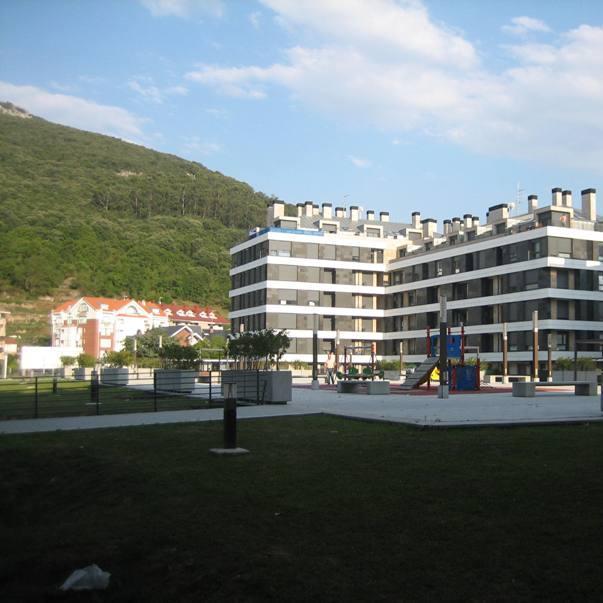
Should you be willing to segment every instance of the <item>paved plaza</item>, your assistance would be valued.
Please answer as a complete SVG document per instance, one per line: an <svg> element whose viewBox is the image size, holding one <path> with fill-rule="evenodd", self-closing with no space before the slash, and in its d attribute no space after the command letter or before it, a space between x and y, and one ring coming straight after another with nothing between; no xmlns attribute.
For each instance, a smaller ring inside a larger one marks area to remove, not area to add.
<svg viewBox="0 0 603 603"><path fill-rule="evenodd" d="M410 424L416 426L446 427L584 422L599 421L603 419L600 396L575 396L572 391L539 391L535 398L513 398L510 392L458 394L452 395L447 399L438 399L436 395L391 395L339 394L331 389L313 390L297 386L293 390L293 399L288 405L266 405L239 407L238 412L239 420L317 414L328 414L352 418ZM74 417L0 421L0 433L25 433L189 422L222 420L223 409L211 409Z"/></svg>

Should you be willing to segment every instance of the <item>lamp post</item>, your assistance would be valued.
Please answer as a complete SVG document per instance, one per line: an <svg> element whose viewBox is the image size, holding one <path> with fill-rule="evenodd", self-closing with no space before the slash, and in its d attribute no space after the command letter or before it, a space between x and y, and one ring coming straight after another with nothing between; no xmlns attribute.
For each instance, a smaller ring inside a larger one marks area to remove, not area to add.
<svg viewBox="0 0 603 603"><path fill-rule="evenodd" d="M447 381L448 372L447 349L447 298L441 295L440 300L440 349L439 360L440 382L438 389L438 398L448 398L449 388Z"/></svg>
<svg viewBox="0 0 603 603"><path fill-rule="evenodd" d="M310 300L309 305L312 309L311 313L313 321L312 352L313 357L312 364L312 376L311 389L315 390L319 390L318 371L318 315L315 308L315 302L311 301Z"/></svg>

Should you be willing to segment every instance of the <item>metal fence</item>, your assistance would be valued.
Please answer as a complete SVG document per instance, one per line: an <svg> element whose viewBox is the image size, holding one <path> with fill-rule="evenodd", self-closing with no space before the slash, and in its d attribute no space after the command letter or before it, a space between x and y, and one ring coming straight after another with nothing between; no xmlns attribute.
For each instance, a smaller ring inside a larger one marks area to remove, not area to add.
<svg viewBox="0 0 603 603"><path fill-rule="evenodd" d="M192 376L188 381L163 375L159 380L157 373L139 374L129 374L126 379L95 374L85 379L79 379L45 376L20 379L0 380L0 420L50 417L95 415L209 408L223 405L220 372L210 371Z"/></svg>

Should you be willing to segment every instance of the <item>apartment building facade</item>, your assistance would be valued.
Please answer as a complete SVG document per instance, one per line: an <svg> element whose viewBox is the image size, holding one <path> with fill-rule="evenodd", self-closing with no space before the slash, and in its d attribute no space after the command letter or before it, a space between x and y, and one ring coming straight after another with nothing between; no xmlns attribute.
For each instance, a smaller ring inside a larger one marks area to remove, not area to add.
<svg viewBox="0 0 603 603"><path fill-rule="evenodd" d="M234 332L268 327L288 330L293 343L285 359L311 361L313 328L317 328L321 361L329 350L343 350L343 346L376 346L378 356L389 360L403 355L405 363L420 362L427 355L427 330L438 328L440 295L448 301L448 323L456 334L464 327L467 346L495 365L502 361L502 331L507 329L509 371L516 374L529 373L532 356L532 312L538 311L540 361L545 363L549 344L553 357L568 356L584 340L600 338L603 327L603 225L597 221L595 189L584 189L579 209L574 206L571 192L553 188L551 202L539 208L537 195L529 195L526 211L513 216L507 203L490 207L484 224L471 214L444 220L439 233L436 220L413 213L408 223L392 223L387 212L376 213L369 210L363 218L358 207L332 209L331 205L298 204L296 217L285 216L284 204L277 202L268 208L267 227L251 231L248 240L232 248L231 326ZM600 356L600 351L583 348L580 355ZM368 360L368 354L359 353L354 356L360 362Z"/></svg>
<svg viewBox="0 0 603 603"><path fill-rule="evenodd" d="M121 351L126 338L144 333L150 329L175 325L187 325L201 331L216 332L223 330L228 321L210 308L169 304L160 304L143 300L105 298L85 296L79 299L62 303L51 312L52 334L52 346L77 348L99 359L108 351Z"/></svg>

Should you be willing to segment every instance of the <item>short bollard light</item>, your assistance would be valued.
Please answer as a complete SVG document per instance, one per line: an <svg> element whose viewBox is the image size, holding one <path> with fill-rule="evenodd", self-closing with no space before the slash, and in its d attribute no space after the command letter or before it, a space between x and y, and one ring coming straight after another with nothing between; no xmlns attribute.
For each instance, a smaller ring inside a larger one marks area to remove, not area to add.
<svg viewBox="0 0 603 603"><path fill-rule="evenodd" d="M224 403L223 426L223 434L224 444L223 448L215 448L209 449L211 453L219 455L239 455L249 453L249 450L237 446L237 384L224 384Z"/></svg>

